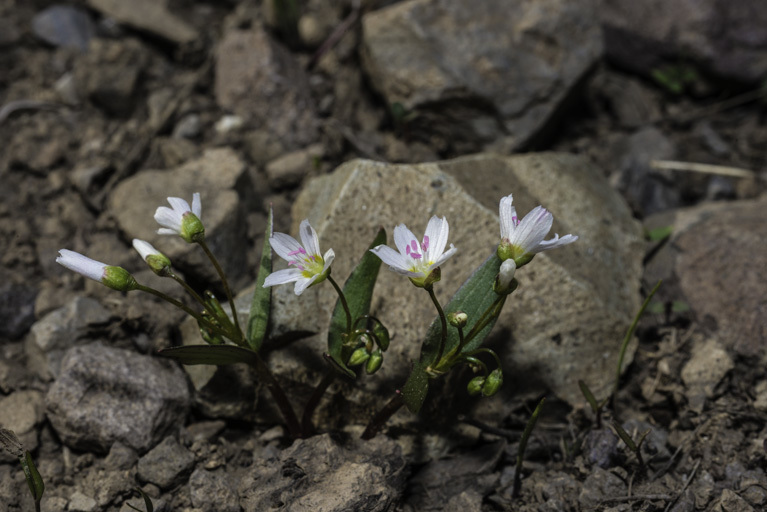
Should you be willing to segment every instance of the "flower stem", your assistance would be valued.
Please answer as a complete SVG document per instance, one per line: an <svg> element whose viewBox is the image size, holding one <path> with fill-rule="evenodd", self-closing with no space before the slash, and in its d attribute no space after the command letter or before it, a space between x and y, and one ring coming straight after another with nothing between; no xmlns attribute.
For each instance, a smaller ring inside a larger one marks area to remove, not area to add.
<svg viewBox="0 0 767 512"><path fill-rule="evenodd" d="M288 431L292 438L297 439L302 437L302 431L295 412L282 388L274 375L268 368L259 354L255 352L256 356L256 363L255 368L260 378L266 385L277 405L285 421Z"/></svg>
<svg viewBox="0 0 767 512"><path fill-rule="evenodd" d="M444 312L433 290L433 286L430 286L426 289L438 312L441 322L441 333L440 344L437 356L434 362L434 366L438 366L442 358L446 344L447 332L447 320Z"/></svg>
<svg viewBox="0 0 767 512"><path fill-rule="evenodd" d="M237 335L242 339L244 337L240 327L238 317L233 298L228 282L222 268L215 257L212 253L204 240L201 240L197 242L202 248L214 266L221 280L230 305L234 323Z"/></svg>
<svg viewBox="0 0 767 512"><path fill-rule="evenodd" d="M204 301L190 285L176 274L171 271L168 273L168 277L170 277L182 286L199 304L203 306L203 308L207 309L207 305Z"/></svg>
<svg viewBox="0 0 767 512"><path fill-rule="evenodd" d="M301 426L302 434L307 437L314 433L314 427L312 423L312 417L314 412L319 404L322 397L328 388L335 379L336 372L332 369L327 372L322 380L315 388L311 396L304 409L301 422Z"/></svg>
<svg viewBox="0 0 767 512"><path fill-rule="evenodd" d="M361 439L366 440L372 439L389 419L405 404L401 392L398 391L394 397L371 419L361 437Z"/></svg>
<svg viewBox="0 0 767 512"><path fill-rule="evenodd" d="M474 325L467 335L466 335L464 344L469 342L480 332L484 329L491 320L499 314L505 302L507 295L498 296L495 301L491 304ZM456 352L459 353L460 349Z"/></svg>
<svg viewBox="0 0 767 512"><path fill-rule="evenodd" d="M204 325L214 331L218 334L229 338L229 333L226 332L206 319L201 315L184 304L164 293L147 286L136 283L136 289L150 294L160 298L182 310L197 320L200 324Z"/></svg>
<svg viewBox="0 0 767 512"><path fill-rule="evenodd" d="M327 276L328 281L332 284L336 291L338 295L346 315L347 325L346 331L349 337L351 337L352 331L352 316L347 302L344 293L336 282L331 275Z"/></svg>

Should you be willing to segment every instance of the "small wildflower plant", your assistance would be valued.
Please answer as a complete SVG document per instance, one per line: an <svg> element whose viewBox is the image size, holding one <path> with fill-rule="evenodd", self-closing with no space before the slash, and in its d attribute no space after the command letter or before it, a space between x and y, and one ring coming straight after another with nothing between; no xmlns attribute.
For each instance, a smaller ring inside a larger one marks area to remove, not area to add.
<svg viewBox="0 0 767 512"><path fill-rule="evenodd" d="M519 220L510 194L499 201L500 237L497 250L484 261L445 305L439 302L434 291L443 277L441 266L459 250L451 241L447 218L434 216L429 220L423 237L418 237L402 223L393 229L394 248L388 246L385 230L381 228L342 287L331 275L336 252L331 248L322 254L318 235L307 219L300 222L298 240L289 234L273 232L271 211L247 326L240 326L231 289L220 265L206 243L200 194L195 193L191 205L182 198L168 197L169 206L158 206L154 217L160 226L158 234L177 236L203 250L220 277L229 307L229 313L211 292L200 293L175 273L171 259L144 240L133 240L133 248L157 276L175 280L194 303L194 307L137 281L128 271L62 248L56 261L71 270L121 292L138 291L152 294L185 311L196 320L205 344L167 348L159 353L187 365L247 363L253 367L278 406L290 435L295 438L313 435L312 415L331 383L338 377L358 378L357 366L370 375L381 369L390 341L388 328L369 312L381 263L426 292L437 313L423 341L419 359L413 363L409 378L382 409L372 417L362 438L372 438L394 412L404 405L415 414L422 408L431 380L438 379L459 365L468 365L476 375L466 384L469 395L494 396L504 382L499 356L483 345L507 300L519 285L516 275L540 252L573 243L579 238L570 234L545 240L553 224L553 215L541 205ZM267 337L272 287L291 283L297 297L310 287L329 282L338 296L331 320L325 357L330 367L298 415L279 382L259 353ZM287 269L272 271L273 252L288 263Z"/></svg>

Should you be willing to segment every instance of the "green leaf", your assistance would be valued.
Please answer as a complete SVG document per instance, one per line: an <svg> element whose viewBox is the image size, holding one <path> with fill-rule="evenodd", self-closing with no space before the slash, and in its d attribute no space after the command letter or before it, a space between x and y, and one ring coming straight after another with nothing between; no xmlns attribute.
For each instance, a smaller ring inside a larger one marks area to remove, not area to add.
<svg viewBox="0 0 767 512"><path fill-rule="evenodd" d="M592 408L593 412L598 414L600 408L593 394L586 384L583 380L578 380L578 384L583 395Z"/></svg>
<svg viewBox="0 0 767 512"><path fill-rule="evenodd" d="M148 495L139 488L135 490L140 493L144 501L146 509L146 512L153 512L154 510L153 504L151 500ZM130 508L139 512L145 512L140 509L136 507L131 504L126 502L126 503Z"/></svg>
<svg viewBox="0 0 767 512"><path fill-rule="evenodd" d="M644 312L650 303L652 298L662 284L662 280L659 280L646 298L636 315L624 338L620 349L615 381L613 389L613 393L617 392L620 380L622 365L628 345L635 331L639 321Z"/></svg>
<svg viewBox="0 0 767 512"><path fill-rule="evenodd" d="M165 349L159 351L159 355L173 359L185 365L198 365L202 364L217 365L224 365L240 363L244 363L255 366L258 359L257 353L251 350L232 345L191 345L187 346L172 347Z"/></svg>
<svg viewBox="0 0 767 512"><path fill-rule="evenodd" d="M20 459L32 496L36 503L39 503L43 495L45 487L42 478L35 465L31 456L30 452L26 451Z"/></svg>
<svg viewBox="0 0 767 512"><path fill-rule="evenodd" d="M624 430L620 424L613 420L612 424L616 432L621 439L631 451L636 452L637 450L637 446L634 442L630 435Z"/></svg>
<svg viewBox="0 0 767 512"><path fill-rule="evenodd" d="M445 315L458 311L464 311L468 316L468 321L463 333L469 333L481 316L496 300L499 296L493 291L493 284L500 270L501 260L494 253L473 273L455 294L444 308ZM421 350L420 361L427 366L434 364L438 353L441 334L441 321L438 315L430 326ZM479 348L492 329L496 319L494 317L462 350L463 354ZM446 354L459 345L458 330L448 325L447 339L444 353Z"/></svg>
<svg viewBox="0 0 767 512"><path fill-rule="evenodd" d="M259 351L264 339L266 335L271 306L272 287L264 288L265 278L272 272L272 251L270 242L270 238L273 233L273 211L271 206L267 222L268 228L264 236L264 241L257 278L249 315L246 338L249 345L254 351Z"/></svg>
<svg viewBox="0 0 767 512"><path fill-rule="evenodd" d="M382 261L369 250L379 245L386 244L386 232L382 227L357 266L344 284L343 292L348 304L353 322L358 318L369 313L374 287ZM340 299L336 303L328 333L328 354L336 364L334 368L342 370L344 374L353 378L357 375L345 365L351 355L353 348L343 346L347 329L347 317Z"/></svg>
<svg viewBox="0 0 767 512"><path fill-rule="evenodd" d="M425 370L427 365L421 362L415 362L409 377L402 390L402 396L406 406L410 412L417 413L422 406L427 394L429 386L429 377Z"/></svg>

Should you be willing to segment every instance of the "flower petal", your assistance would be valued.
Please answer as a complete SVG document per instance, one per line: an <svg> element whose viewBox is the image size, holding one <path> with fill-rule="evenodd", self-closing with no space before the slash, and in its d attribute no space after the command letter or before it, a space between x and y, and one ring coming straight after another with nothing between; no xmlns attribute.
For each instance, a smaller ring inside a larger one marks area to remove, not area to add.
<svg viewBox="0 0 767 512"><path fill-rule="evenodd" d="M404 255L385 245L380 245L370 250L379 258L380 258L383 262L391 267L395 267L407 272L407 263Z"/></svg>
<svg viewBox="0 0 767 512"><path fill-rule="evenodd" d="M501 238L510 238L512 233L516 227L514 220L516 217L516 210L512 205L513 198L511 194L502 198L501 197L499 208Z"/></svg>
<svg viewBox="0 0 767 512"><path fill-rule="evenodd" d="M324 273L329 269L331 265L334 260L335 256L333 249L332 248L327 251L323 257L324 263L322 273Z"/></svg>
<svg viewBox="0 0 767 512"><path fill-rule="evenodd" d="M442 265L444 262L457 252L457 248L454 247L454 244L450 244L450 249L442 254L431 266L432 269Z"/></svg>
<svg viewBox="0 0 767 512"><path fill-rule="evenodd" d="M294 289L294 293L299 296L319 277L319 273L309 278L305 278L303 277L297 280Z"/></svg>
<svg viewBox="0 0 767 512"><path fill-rule="evenodd" d="M167 200L175 212L176 211L180 216L187 212L191 211L190 207L187 201L181 198L175 197L168 197Z"/></svg>
<svg viewBox="0 0 767 512"><path fill-rule="evenodd" d="M157 230L157 233L161 235L176 235L180 233L176 230L167 228L161 228Z"/></svg>
<svg viewBox="0 0 767 512"><path fill-rule="evenodd" d="M300 223L299 232L303 247L309 255L320 255L320 251L318 235L307 219L305 219Z"/></svg>
<svg viewBox="0 0 767 512"><path fill-rule="evenodd" d="M570 234L564 236L560 238L556 233L554 238L549 240L541 241L535 249L535 253L563 246L569 244L578 240L578 236Z"/></svg>
<svg viewBox="0 0 767 512"><path fill-rule="evenodd" d="M200 193L194 193L193 195L192 206L192 211L201 221L201 204Z"/></svg>
<svg viewBox="0 0 767 512"><path fill-rule="evenodd" d="M295 251L299 251L303 249L296 239L284 233L276 232L270 238L270 243L274 251L283 259L287 261L291 261L295 259Z"/></svg>
<svg viewBox="0 0 767 512"><path fill-rule="evenodd" d="M531 211L525 216L517 227L510 239L511 244L523 248L525 252L529 252L539 244L543 240L550 230L553 223L553 215L547 210L540 205Z"/></svg>
<svg viewBox="0 0 767 512"><path fill-rule="evenodd" d="M413 240L417 240L415 236L404 224L400 224L394 228L393 236L395 244L397 248L403 256L408 255L407 248Z"/></svg>
<svg viewBox="0 0 767 512"><path fill-rule="evenodd" d="M276 271L266 277L263 286L266 287L289 283L303 278L302 273L298 268L294 268L287 269Z"/></svg>
<svg viewBox="0 0 767 512"><path fill-rule="evenodd" d="M425 261L431 261L439 259L442 254L447 243L449 232L449 226L445 217L440 218L434 215L429 221L426 230L425 235L429 240L429 245L424 256Z"/></svg>
<svg viewBox="0 0 767 512"><path fill-rule="evenodd" d="M92 259L74 251L64 249L59 250L60 255L56 258L56 262L70 270L96 281L102 281L107 265Z"/></svg>
<svg viewBox="0 0 767 512"><path fill-rule="evenodd" d="M176 211L167 207L162 206L157 208L154 217L157 223L166 228L174 231L171 233L161 233L164 234L178 234L181 227L182 215Z"/></svg>

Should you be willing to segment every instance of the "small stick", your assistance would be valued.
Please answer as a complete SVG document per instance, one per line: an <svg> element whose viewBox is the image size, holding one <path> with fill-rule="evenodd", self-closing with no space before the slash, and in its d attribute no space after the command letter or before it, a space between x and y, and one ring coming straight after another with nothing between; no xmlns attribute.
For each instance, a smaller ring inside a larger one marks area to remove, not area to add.
<svg viewBox="0 0 767 512"><path fill-rule="evenodd" d="M660 160L650 160L650 167L654 169L665 169L683 171L687 171L733 177L742 178L753 178L756 174L751 170L727 166L678 161Z"/></svg>

